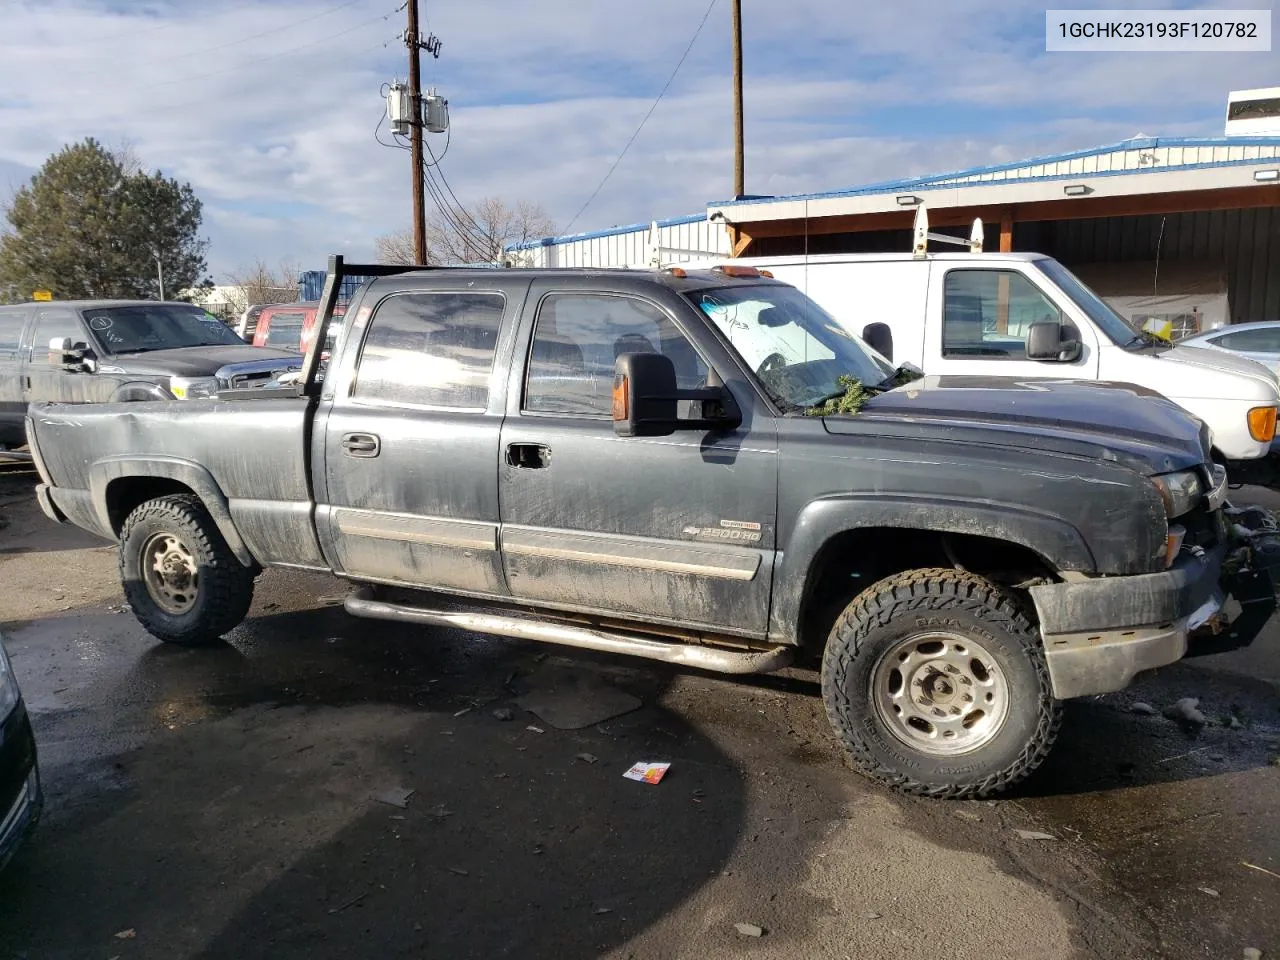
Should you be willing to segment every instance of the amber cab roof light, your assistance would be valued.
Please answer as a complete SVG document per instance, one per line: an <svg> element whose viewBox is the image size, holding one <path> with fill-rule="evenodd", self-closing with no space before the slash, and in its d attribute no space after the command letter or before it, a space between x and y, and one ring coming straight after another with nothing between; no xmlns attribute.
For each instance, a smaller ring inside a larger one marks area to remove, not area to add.
<svg viewBox="0 0 1280 960"><path fill-rule="evenodd" d="M716 272L728 277L737 278L757 278L761 277L772 278L773 274L768 271L745 265L719 265L711 268Z"/></svg>

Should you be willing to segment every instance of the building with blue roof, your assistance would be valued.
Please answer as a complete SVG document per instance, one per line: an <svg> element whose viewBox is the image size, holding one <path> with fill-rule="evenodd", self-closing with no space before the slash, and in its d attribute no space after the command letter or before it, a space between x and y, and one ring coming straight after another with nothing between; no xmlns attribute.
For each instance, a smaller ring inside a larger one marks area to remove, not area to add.
<svg viewBox="0 0 1280 960"><path fill-rule="evenodd" d="M975 217L984 220L988 249L1044 252L1066 263L1106 297L1150 295L1186 305L1199 296L1225 297L1231 323L1280 318L1280 135L1237 135L1211 138L1135 138L1118 143L1006 163L807 194L745 197L711 202L704 213L524 243L510 251L514 259L536 266L640 267L717 256L766 256L911 250L911 223L920 204L927 207L931 230L964 236Z"/></svg>

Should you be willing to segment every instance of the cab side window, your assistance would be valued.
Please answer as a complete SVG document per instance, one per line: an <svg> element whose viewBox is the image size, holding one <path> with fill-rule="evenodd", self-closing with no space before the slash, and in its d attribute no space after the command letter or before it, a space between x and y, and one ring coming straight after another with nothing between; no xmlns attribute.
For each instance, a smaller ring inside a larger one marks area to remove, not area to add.
<svg viewBox="0 0 1280 960"><path fill-rule="evenodd" d="M942 352L947 358L1026 359L1025 344L1031 325L1038 322L1062 323L1062 314L1055 304L1020 273L1006 270L958 269L947 273L944 284Z"/></svg>
<svg viewBox="0 0 1280 960"><path fill-rule="evenodd" d="M363 344L352 396L357 402L483 410L487 405L498 338L506 301L502 293L408 293L389 296L377 306Z"/></svg>
<svg viewBox="0 0 1280 960"><path fill-rule="evenodd" d="M49 355L49 344L52 339L70 339L73 344L83 344L88 345L89 341L76 312L68 308L60 307L45 307L38 310L30 360L32 364L50 364ZM56 360L52 365L59 365Z"/></svg>
<svg viewBox="0 0 1280 960"><path fill-rule="evenodd" d="M0 308L0 361L17 359L21 341L21 337L29 312L28 308L22 307Z"/></svg>
<svg viewBox="0 0 1280 960"><path fill-rule="evenodd" d="M529 356L523 409L537 413L556 413L608 419L611 413L614 360L622 353L658 352L673 360L680 389L703 386L709 369L672 320L659 307L634 297L600 294L549 294L540 302Z"/></svg>

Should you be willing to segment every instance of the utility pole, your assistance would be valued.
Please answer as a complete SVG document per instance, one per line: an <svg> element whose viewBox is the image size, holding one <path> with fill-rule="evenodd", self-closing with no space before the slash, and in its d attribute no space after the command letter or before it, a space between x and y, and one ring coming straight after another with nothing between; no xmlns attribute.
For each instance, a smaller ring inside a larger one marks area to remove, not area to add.
<svg viewBox="0 0 1280 960"><path fill-rule="evenodd" d="M733 48L734 120L735 150L734 195L738 197L745 195L744 156L742 59L741 0L732 0Z"/></svg>
<svg viewBox="0 0 1280 960"><path fill-rule="evenodd" d="M161 258L158 252L153 251L153 257L156 261L159 290L159 297L160 301L165 301L163 270Z"/></svg>
<svg viewBox="0 0 1280 960"><path fill-rule="evenodd" d="M410 132L411 150L414 246L416 263L426 264L427 254L425 215L423 149L423 131L421 114L420 39L418 24L418 0L407 0L408 22L406 41L409 51L409 93L413 114Z"/></svg>

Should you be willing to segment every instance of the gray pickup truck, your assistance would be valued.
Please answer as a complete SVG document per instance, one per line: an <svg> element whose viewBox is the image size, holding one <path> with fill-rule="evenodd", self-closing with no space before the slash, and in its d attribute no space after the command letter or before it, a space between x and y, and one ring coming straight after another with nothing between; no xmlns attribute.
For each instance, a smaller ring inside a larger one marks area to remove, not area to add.
<svg viewBox="0 0 1280 960"><path fill-rule="evenodd" d="M728 674L773 671L799 658L819 662L828 717L862 771L904 790L938 796L987 796L1022 779L1044 759L1059 730L1063 699L1120 690L1140 671L1249 642L1274 609L1273 580L1224 517L1225 472L1211 461L1208 430L1173 404L1130 387L971 378L916 379L894 368L798 291L752 269L629 271L346 268L334 257L315 343L321 345L346 271L374 277L355 295L327 365L313 346L294 390L227 391L210 400L32 407L26 424L45 513L118 541L124 593L142 625L165 642L212 642L245 618L260 568L274 565L332 572L359 585L345 602L349 613L625 653ZM1224 623L1227 596L1241 601L1239 621Z"/></svg>
<svg viewBox="0 0 1280 960"><path fill-rule="evenodd" d="M101 402L149 399L196 399L229 387L266 386L275 378L301 366L302 357L295 352L259 349L247 344L215 316L193 304L177 302L102 300L36 302L0 307L0 449L23 444L25 411L34 402Z"/></svg>

